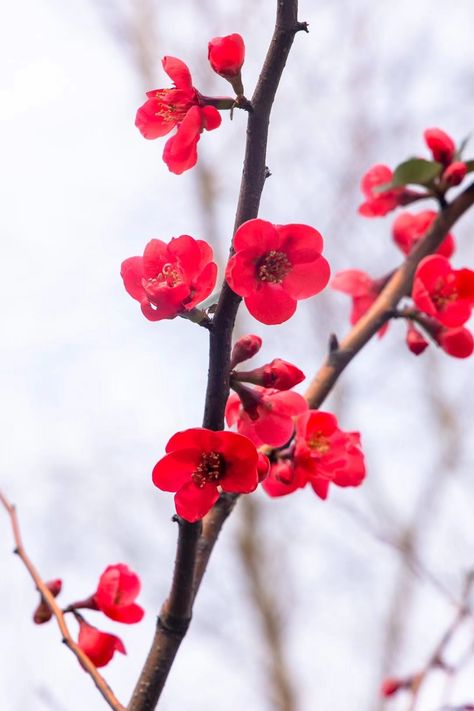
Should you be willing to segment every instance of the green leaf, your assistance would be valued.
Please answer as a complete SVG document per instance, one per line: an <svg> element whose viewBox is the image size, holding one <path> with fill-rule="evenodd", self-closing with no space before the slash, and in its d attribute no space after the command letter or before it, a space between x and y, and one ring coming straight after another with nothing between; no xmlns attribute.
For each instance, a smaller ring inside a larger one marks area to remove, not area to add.
<svg viewBox="0 0 474 711"><path fill-rule="evenodd" d="M466 168L467 166L467 171L468 173L474 171L474 160L469 160L465 162Z"/></svg>
<svg viewBox="0 0 474 711"><path fill-rule="evenodd" d="M434 179L441 174L443 167L441 163L418 158L413 158L398 165L395 169L391 185L391 187L401 187L410 184L417 184L425 186L430 185Z"/></svg>
<svg viewBox="0 0 474 711"><path fill-rule="evenodd" d="M459 161L462 160L462 155L471 137L471 134L468 134L461 142L457 151L456 152L455 156L455 160Z"/></svg>

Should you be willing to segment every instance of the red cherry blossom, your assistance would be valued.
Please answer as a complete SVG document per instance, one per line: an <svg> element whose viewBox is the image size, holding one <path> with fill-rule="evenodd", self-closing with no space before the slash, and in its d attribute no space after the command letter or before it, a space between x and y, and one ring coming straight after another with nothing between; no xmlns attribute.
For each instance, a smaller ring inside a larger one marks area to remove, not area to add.
<svg viewBox="0 0 474 711"><path fill-rule="evenodd" d="M49 621L51 619L52 615L51 609L45 600L42 595L39 603L33 615L33 620L35 624L42 624ZM46 586L50 593L55 597L57 597L61 591L62 587L62 579L56 579L51 581L46 582Z"/></svg>
<svg viewBox="0 0 474 711"><path fill-rule="evenodd" d="M217 274L217 265L212 261L213 255L212 249L205 241L196 240L189 236L183 235L173 239L167 244L157 239L153 239L146 245L143 257L131 257L122 263L121 274L127 292L140 303L142 312L148 320L155 321L174 318L181 313L189 311L210 295L215 285Z"/></svg>
<svg viewBox="0 0 474 711"><path fill-rule="evenodd" d="M387 278L378 279L378 280L373 279L364 271L353 269L339 271L332 280L330 285L333 289L341 292L347 294L352 297L352 309L350 317L350 323L354 325L366 312L372 305L387 282ZM379 329L378 336L382 337L388 328L388 321Z"/></svg>
<svg viewBox="0 0 474 711"><path fill-rule="evenodd" d="M392 231L393 240L404 254L409 254L413 248L426 233L438 215L437 211L427 210L416 214L408 212L404 212L397 216L393 224ZM455 244L453 234L448 234L443 241L436 252L448 258L451 257L455 249Z"/></svg>
<svg viewBox="0 0 474 711"><path fill-rule="evenodd" d="M419 355L425 351L429 344L424 337L416 327L408 320L407 325L406 343L409 349L414 355Z"/></svg>
<svg viewBox="0 0 474 711"><path fill-rule="evenodd" d="M413 284L412 297L417 307L423 312L436 319L445 326L450 327L462 326L469 319L474 303L474 271L467 269L454 270L446 258L439 255L434 255L424 258L420 263L416 271Z"/></svg>
<svg viewBox="0 0 474 711"><path fill-rule="evenodd" d="M249 312L259 321L266 324L277 324L286 321L294 314L298 300L308 298L318 293L327 285L330 273L329 264L321 254L323 243L320 233L310 226L300 224L278 225L259 219L253 219L243 224L236 232L233 243L235 253L229 261L226 272L226 278L232 290L243 297Z"/></svg>
<svg viewBox="0 0 474 711"><path fill-rule="evenodd" d="M230 427L236 424L239 433L249 438L256 446L269 445L276 447L283 445L291 439L294 431L294 417L306 410L308 406L306 401L300 394L290 391L282 391L262 388L258 386L252 389L239 385L238 392L230 396L227 403L225 415L227 424Z"/></svg>
<svg viewBox="0 0 474 711"><path fill-rule="evenodd" d="M163 159L172 173L179 174L193 167L197 161L197 144L204 129L213 130L221 124L220 114L215 107L202 105L199 93L193 86L190 72L186 64L177 58L167 56L162 59L163 68L174 83L175 87L171 89L160 89L147 92L148 100L138 109L135 124L146 139L153 139L164 136L177 126L177 132L165 144Z"/></svg>
<svg viewBox="0 0 474 711"><path fill-rule="evenodd" d="M360 435L356 432L344 432L339 429L336 417L330 413L311 410L297 417L294 465L297 477L305 476L317 495L324 500L327 496L330 482L343 487L360 485L365 477L365 469L364 456L360 446Z"/></svg>
<svg viewBox="0 0 474 711"><path fill-rule="evenodd" d="M420 193L401 187L380 190L381 186L385 185L390 183L393 177L393 172L388 166L381 164L376 164L365 173L361 180L360 188L366 200L357 208L360 215L367 217L380 217L395 209L400 205L408 204L418 197Z"/></svg>
<svg viewBox="0 0 474 711"><path fill-rule="evenodd" d="M208 49L208 58L212 68L216 73L227 79L231 79L239 75L245 58L245 47L243 39L240 34L233 34L223 37L215 37L209 42Z"/></svg>
<svg viewBox="0 0 474 711"><path fill-rule="evenodd" d="M467 167L465 163L460 161L456 161L458 162L454 162L446 168L442 176L443 181L450 187L458 186L464 179L467 173Z"/></svg>
<svg viewBox="0 0 474 711"><path fill-rule="evenodd" d="M232 350L230 368L233 369L236 365L249 359L258 353L262 345L262 340L258 335L249 334L238 339L238 340L234 345Z"/></svg>
<svg viewBox="0 0 474 711"><path fill-rule="evenodd" d="M120 638L114 635L103 632L92 626L80 617L79 626L78 646L89 658L96 667L102 667L108 664L116 651L126 655L125 648Z"/></svg>
<svg viewBox="0 0 474 711"><path fill-rule="evenodd" d="M263 386L265 388L272 388L278 390L289 390L305 379L304 373L294 365L281 359L277 358L270 363L250 371L240 371L233 373L232 377L234 381L241 381Z"/></svg>
<svg viewBox="0 0 474 711"><path fill-rule="evenodd" d="M100 578L97 590L94 597L97 608L110 618L116 621L130 624L138 622L143 618L144 609L134 602L141 589L140 578L125 565L120 563L108 566Z"/></svg>
<svg viewBox="0 0 474 711"><path fill-rule="evenodd" d="M216 432L202 428L193 428L175 434L169 441L166 448L167 454L153 468L153 484L164 491L177 492L175 496L176 510L179 516L190 522L194 522L202 518L212 507L219 497L219 491L239 493L251 493L258 485L258 455L255 447L249 439L239 434L231 432Z"/></svg>
<svg viewBox="0 0 474 711"><path fill-rule="evenodd" d="M433 159L446 165L450 163L455 155L456 147L454 142L451 137L439 128L431 128L424 131L424 139L433 156Z"/></svg>

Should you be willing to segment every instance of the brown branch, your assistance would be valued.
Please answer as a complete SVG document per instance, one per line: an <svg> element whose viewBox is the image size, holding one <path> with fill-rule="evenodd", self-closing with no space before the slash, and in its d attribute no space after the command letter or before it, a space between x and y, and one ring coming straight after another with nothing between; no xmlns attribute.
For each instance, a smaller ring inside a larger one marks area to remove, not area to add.
<svg viewBox="0 0 474 711"><path fill-rule="evenodd" d="M117 699L105 680L91 661L78 646L73 639L66 624L63 613L40 575L26 553L22 540L15 506L11 504L4 494L0 491L0 501L10 518L15 544L14 551L22 561L34 582L37 589L49 607L53 616L56 620L62 635L62 641L74 654L83 668L89 675L102 696L109 706L116 711L125 711L125 707Z"/></svg>
<svg viewBox="0 0 474 711"><path fill-rule="evenodd" d="M153 643L129 705L129 711L150 711L155 708L175 656L189 624L193 602L219 531L233 507L236 497L229 496L221 498L204 523L203 534L199 541L199 524L186 524L186 540L179 536L172 591L177 580L181 586L179 615L175 608L176 600L170 595L166 604L166 624L163 624L163 611L159 618ZM246 220L257 217L262 192L266 176L265 160L270 112L283 70L296 32L307 28L297 21L298 0L277 0L277 12L274 33L251 103L254 110L248 115L247 139L239 199L235 220L234 231ZM223 430L225 407L229 393L231 340L236 315L241 299L224 283L210 331L209 371L203 422L203 427L215 430ZM198 544L197 556L193 556Z"/></svg>

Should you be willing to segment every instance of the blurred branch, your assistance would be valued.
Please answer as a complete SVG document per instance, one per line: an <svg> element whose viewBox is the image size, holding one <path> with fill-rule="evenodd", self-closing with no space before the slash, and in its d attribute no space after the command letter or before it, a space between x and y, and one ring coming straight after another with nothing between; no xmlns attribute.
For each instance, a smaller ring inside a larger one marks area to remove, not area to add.
<svg viewBox="0 0 474 711"><path fill-rule="evenodd" d="M10 518L15 544L14 551L20 558L34 582L38 591L49 607L53 616L56 620L62 635L62 642L74 653L82 667L89 675L102 696L109 706L116 711L125 711L125 707L117 699L108 685L95 666L74 641L70 633L61 610L50 591L26 553L22 540L15 506L11 504L4 494L0 490L0 501Z"/></svg>

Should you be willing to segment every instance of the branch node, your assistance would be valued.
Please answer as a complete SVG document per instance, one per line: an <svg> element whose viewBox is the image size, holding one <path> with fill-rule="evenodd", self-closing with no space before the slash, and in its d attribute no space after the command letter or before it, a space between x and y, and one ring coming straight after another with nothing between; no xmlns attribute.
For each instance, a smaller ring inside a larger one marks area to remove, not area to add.
<svg viewBox="0 0 474 711"><path fill-rule="evenodd" d="M268 166L265 166L265 170L264 175L265 180L269 178L272 174Z"/></svg>
<svg viewBox="0 0 474 711"><path fill-rule="evenodd" d="M295 26L294 31L296 33L300 31L304 31L305 33L309 33L309 26L308 22L304 21L300 22L298 20Z"/></svg>
<svg viewBox="0 0 474 711"><path fill-rule="evenodd" d="M335 333L331 333L329 339L328 347L329 353L329 354L333 354L339 350L339 342L336 334Z"/></svg>

